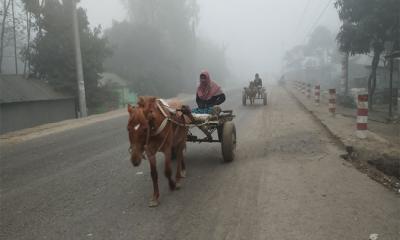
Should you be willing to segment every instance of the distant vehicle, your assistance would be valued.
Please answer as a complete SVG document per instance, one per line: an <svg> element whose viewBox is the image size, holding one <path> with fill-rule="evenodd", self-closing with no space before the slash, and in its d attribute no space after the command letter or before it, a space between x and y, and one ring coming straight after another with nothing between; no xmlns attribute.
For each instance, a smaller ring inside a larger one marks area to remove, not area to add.
<svg viewBox="0 0 400 240"><path fill-rule="evenodd" d="M263 104L266 105L267 105L267 93L265 88L261 86L255 86L257 85L253 82L255 81L250 81L249 86L250 87L244 87L244 89L242 93L242 102L243 106L246 106L247 105L247 101L248 99L251 105L255 104L256 100L258 99L262 99Z"/></svg>

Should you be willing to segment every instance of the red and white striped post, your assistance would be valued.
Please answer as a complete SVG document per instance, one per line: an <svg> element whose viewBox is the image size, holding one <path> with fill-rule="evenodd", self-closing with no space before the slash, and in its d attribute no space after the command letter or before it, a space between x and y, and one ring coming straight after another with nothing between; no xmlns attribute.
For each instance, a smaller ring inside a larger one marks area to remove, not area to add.
<svg viewBox="0 0 400 240"><path fill-rule="evenodd" d="M314 91L315 100L315 104L318 105L320 104L320 85L316 85Z"/></svg>
<svg viewBox="0 0 400 240"><path fill-rule="evenodd" d="M336 112L336 89L329 89L329 112L333 115L331 116L335 116Z"/></svg>
<svg viewBox="0 0 400 240"><path fill-rule="evenodd" d="M311 97L311 85L309 82L307 85L307 98L310 99Z"/></svg>
<svg viewBox="0 0 400 240"><path fill-rule="evenodd" d="M358 138L365 139L367 136L367 132L368 128L367 123L368 125L368 94L360 94L359 96L358 94L357 109L357 129L356 134Z"/></svg>

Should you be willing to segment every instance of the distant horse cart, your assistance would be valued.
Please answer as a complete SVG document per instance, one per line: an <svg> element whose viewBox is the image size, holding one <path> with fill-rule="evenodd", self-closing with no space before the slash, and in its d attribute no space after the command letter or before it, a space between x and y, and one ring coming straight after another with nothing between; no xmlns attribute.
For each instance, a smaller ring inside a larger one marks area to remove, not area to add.
<svg viewBox="0 0 400 240"><path fill-rule="evenodd" d="M243 106L246 106L248 100L251 105L255 104L256 100L262 100L263 105L267 105L267 93L265 88L260 86L256 86L254 82L250 82L249 87L244 87L244 89L242 93L242 102Z"/></svg>

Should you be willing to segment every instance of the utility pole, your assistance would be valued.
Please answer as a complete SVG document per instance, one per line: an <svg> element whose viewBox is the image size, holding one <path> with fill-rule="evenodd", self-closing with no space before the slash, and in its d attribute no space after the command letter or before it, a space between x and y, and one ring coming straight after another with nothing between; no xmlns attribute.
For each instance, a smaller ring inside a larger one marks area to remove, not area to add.
<svg viewBox="0 0 400 240"><path fill-rule="evenodd" d="M16 34L16 28L15 17L14 0L10 0L12 1L11 5L12 3L12 10L13 30L14 46L14 53L15 63L15 67L16 75L18 75L18 68L17 55L17 51Z"/></svg>
<svg viewBox="0 0 400 240"><path fill-rule="evenodd" d="M393 79L394 61L394 56L391 56L390 59L390 73L389 90L389 120L391 121L393 116L392 112L393 108Z"/></svg>
<svg viewBox="0 0 400 240"><path fill-rule="evenodd" d="M342 62L342 87L344 91L345 95L348 95L349 89L349 55L350 55L349 51L345 51L347 52L344 52ZM350 24L348 20L344 20L343 22L343 26L349 26Z"/></svg>
<svg viewBox="0 0 400 240"><path fill-rule="evenodd" d="M346 51L343 55L342 64L342 87L345 94L346 95L348 95L349 87L349 53L347 52Z"/></svg>
<svg viewBox="0 0 400 240"><path fill-rule="evenodd" d="M77 82L78 90L79 112L79 117L86 117L87 115L86 98L84 80L82 62L81 50L80 41L80 35L78 25L77 11L76 6L77 8L76 0L72 0L72 11L73 25L74 43L75 47L76 63Z"/></svg>

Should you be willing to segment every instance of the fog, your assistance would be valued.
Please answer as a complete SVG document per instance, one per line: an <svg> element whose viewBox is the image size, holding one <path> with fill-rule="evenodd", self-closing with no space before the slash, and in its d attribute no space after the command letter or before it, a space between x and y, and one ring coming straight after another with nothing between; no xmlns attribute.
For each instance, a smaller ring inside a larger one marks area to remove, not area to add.
<svg viewBox="0 0 400 240"><path fill-rule="evenodd" d="M304 43L315 26L322 25L327 27L333 32L337 32L339 25L339 21L336 10L333 5L333 1L308 0L219 0L197 0L200 10L199 14L200 20L198 28L198 34L226 49L228 65L234 76L242 80L247 80L253 76L256 71L264 75L271 74L279 75L282 67L282 57L284 52L296 45ZM128 17L121 1L101 0L83 0L81 6L87 9L89 20L93 26L101 24L105 29L111 26L113 20L122 20ZM330 2L328 8L326 2Z"/></svg>

